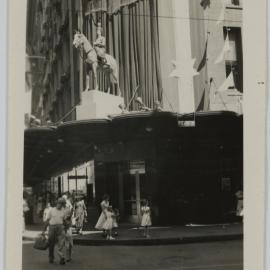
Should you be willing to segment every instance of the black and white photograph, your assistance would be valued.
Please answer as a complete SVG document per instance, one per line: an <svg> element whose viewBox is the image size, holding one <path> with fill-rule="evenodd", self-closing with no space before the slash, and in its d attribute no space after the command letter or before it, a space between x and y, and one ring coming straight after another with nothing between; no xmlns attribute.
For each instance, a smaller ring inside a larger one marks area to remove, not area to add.
<svg viewBox="0 0 270 270"><path fill-rule="evenodd" d="M25 28L25 85L21 86L24 130L23 135L23 172L21 176L21 222L15 227L22 235L22 270L74 269L112 270L120 269L142 270L244 270L244 227L246 223L244 157L245 78L244 73L245 53L243 13L246 5L243 0L27 0ZM258 87L263 87L264 80L256 78Z"/></svg>

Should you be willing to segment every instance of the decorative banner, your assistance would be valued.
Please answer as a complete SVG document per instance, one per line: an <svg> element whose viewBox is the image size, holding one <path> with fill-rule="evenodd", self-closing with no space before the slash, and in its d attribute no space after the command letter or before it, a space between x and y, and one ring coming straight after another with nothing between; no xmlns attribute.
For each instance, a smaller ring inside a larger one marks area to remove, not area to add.
<svg viewBox="0 0 270 270"><path fill-rule="evenodd" d="M207 53L208 39L206 41L204 53L203 57L201 61L198 66L197 71L198 72L200 72L206 64L207 60Z"/></svg>
<svg viewBox="0 0 270 270"><path fill-rule="evenodd" d="M227 32L225 42L222 50L220 54L217 58L215 62L215 64L217 64L223 61L226 53L227 53L231 50L230 46L228 33Z"/></svg>
<svg viewBox="0 0 270 270"><path fill-rule="evenodd" d="M220 87L218 88L217 92L223 92L229 89L235 89L235 85L232 70L229 75Z"/></svg>
<svg viewBox="0 0 270 270"><path fill-rule="evenodd" d="M170 73L169 77L173 77L178 78L190 75L191 77L195 76L199 74L195 68L194 69L194 64L196 60L195 58L191 59L184 59L181 61L176 62L175 59L172 63L174 67L174 70Z"/></svg>

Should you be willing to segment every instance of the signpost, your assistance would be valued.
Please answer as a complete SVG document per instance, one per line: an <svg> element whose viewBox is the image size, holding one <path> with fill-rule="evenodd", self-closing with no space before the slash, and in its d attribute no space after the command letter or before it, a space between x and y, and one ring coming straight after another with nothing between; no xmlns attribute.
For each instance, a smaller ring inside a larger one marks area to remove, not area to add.
<svg viewBox="0 0 270 270"><path fill-rule="evenodd" d="M130 161L129 166L129 173L132 174L145 174L145 161Z"/></svg>

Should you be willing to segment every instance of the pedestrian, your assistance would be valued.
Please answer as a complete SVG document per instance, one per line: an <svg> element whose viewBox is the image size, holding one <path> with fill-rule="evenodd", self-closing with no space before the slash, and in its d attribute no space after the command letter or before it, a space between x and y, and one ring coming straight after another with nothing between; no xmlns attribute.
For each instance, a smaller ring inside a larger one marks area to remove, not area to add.
<svg viewBox="0 0 270 270"><path fill-rule="evenodd" d="M148 238L150 237L149 232L149 226L151 226L152 225L151 220L151 211L149 205L148 200L143 200L141 210L142 219L141 220L141 226L144 227L144 235L147 239Z"/></svg>
<svg viewBox="0 0 270 270"><path fill-rule="evenodd" d="M71 197L69 193L65 194L61 197L64 199L65 199L66 203L66 207L70 209L71 211L73 208L71 200Z"/></svg>
<svg viewBox="0 0 270 270"><path fill-rule="evenodd" d="M105 239L109 240L113 240L116 239L112 237L112 231L114 223L114 213L112 207L113 206L107 206L109 207L105 210L106 220L104 223L103 228L106 232L107 238Z"/></svg>
<svg viewBox="0 0 270 270"><path fill-rule="evenodd" d="M54 263L54 250L56 244L58 246L57 251L57 252L60 259L59 263L62 265L66 264L65 263L65 257L63 253L64 244L65 238L64 225L66 217L65 205L65 201L63 198L59 198L57 201L56 207L51 208L49 212L48 213L45 227L43 232L44 234L48 226L49 228L48 238L49 246L49 261L50 263Z"/></svg>
<svg viewBox="0 0 270 270"><path fill-rule="evenodd" d="M29 207L26 199L24 195L23 198L23 234L25 231L25 216L28 211L29 211Z"/></svg>
<svg viewBox="0 0 270 270"><path fill-rule="evenodd" d="M114 229L118 228L118 222L120 215L120 213L118 209L114 209L113 212L113 217L112 215L113 221L113 226L112 231L113 231L112 235L115 236L119 235L118 234L118 232Z"/></svg>
<svg viewBox="0 0 270 270"><path fill-rule="evenodd" d="M75 206L75 214L74 216L76 221L75 224L77 230L79 234L82 234L83 222L84 224L85 217L87 217L87 213L86 208L84 201L84 197L81 198L76 201Z"/></svg>
<svg viewBox="0 0 270 270"><path fill-rule="evenodd" d="M43 222L46 222L48 215L49 212L52 207L51 208L51 204L52 203L48 202L46 207L43 212Z"/></svg>
<svg viewBox="0 0 270 270"><path fill-rule="evenodd" d="M64 244L66 252L66 262L70 262L72 260L71 258L73 246L72 227L72 223L73 209L72 205L69 200L67 196L63 198L65 199L66 197L66 203L64 208L65 212L64 232L65 233L64 240Z"/></svg>
<svg viewBox="0 0 270 270"><path fill-rule="evenodd" d="M106 211L109 206L109 199L110 199L109 195L105 194L103 197L103 199L100 205L101 207L102 212L101 213L97 222L95 228L99 230L103 230L103 234L104 238L106 236L106 232L103 227L106 220Z"/></svg>
<svg viewBox="0 0 270 270"><path fill-rule="evenodd" d="M240 217L244 216L243 215L243 192L241 188L239 188L237 192L236 191L235 195L237 199L236 215Z"/></svg>
<svg viewBox="0 0 270 270"><path fill-rule="evenodd" d="M43 203L42 197L40 196L38 196L37 201L36 213L38 218L42 218Z"/></svg>

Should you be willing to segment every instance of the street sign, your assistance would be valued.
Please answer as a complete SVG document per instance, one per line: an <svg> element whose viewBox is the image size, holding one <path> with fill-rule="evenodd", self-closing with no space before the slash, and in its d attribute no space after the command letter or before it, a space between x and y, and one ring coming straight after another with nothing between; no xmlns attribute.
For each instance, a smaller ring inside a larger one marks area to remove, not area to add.
<svg viewBox="0 0 270 270"><path fill-rule="evenodd" d="M130 161L129 166L129 170L130 174L134 174L138 173L141 174L145 174L145 161Z"/></svg>

